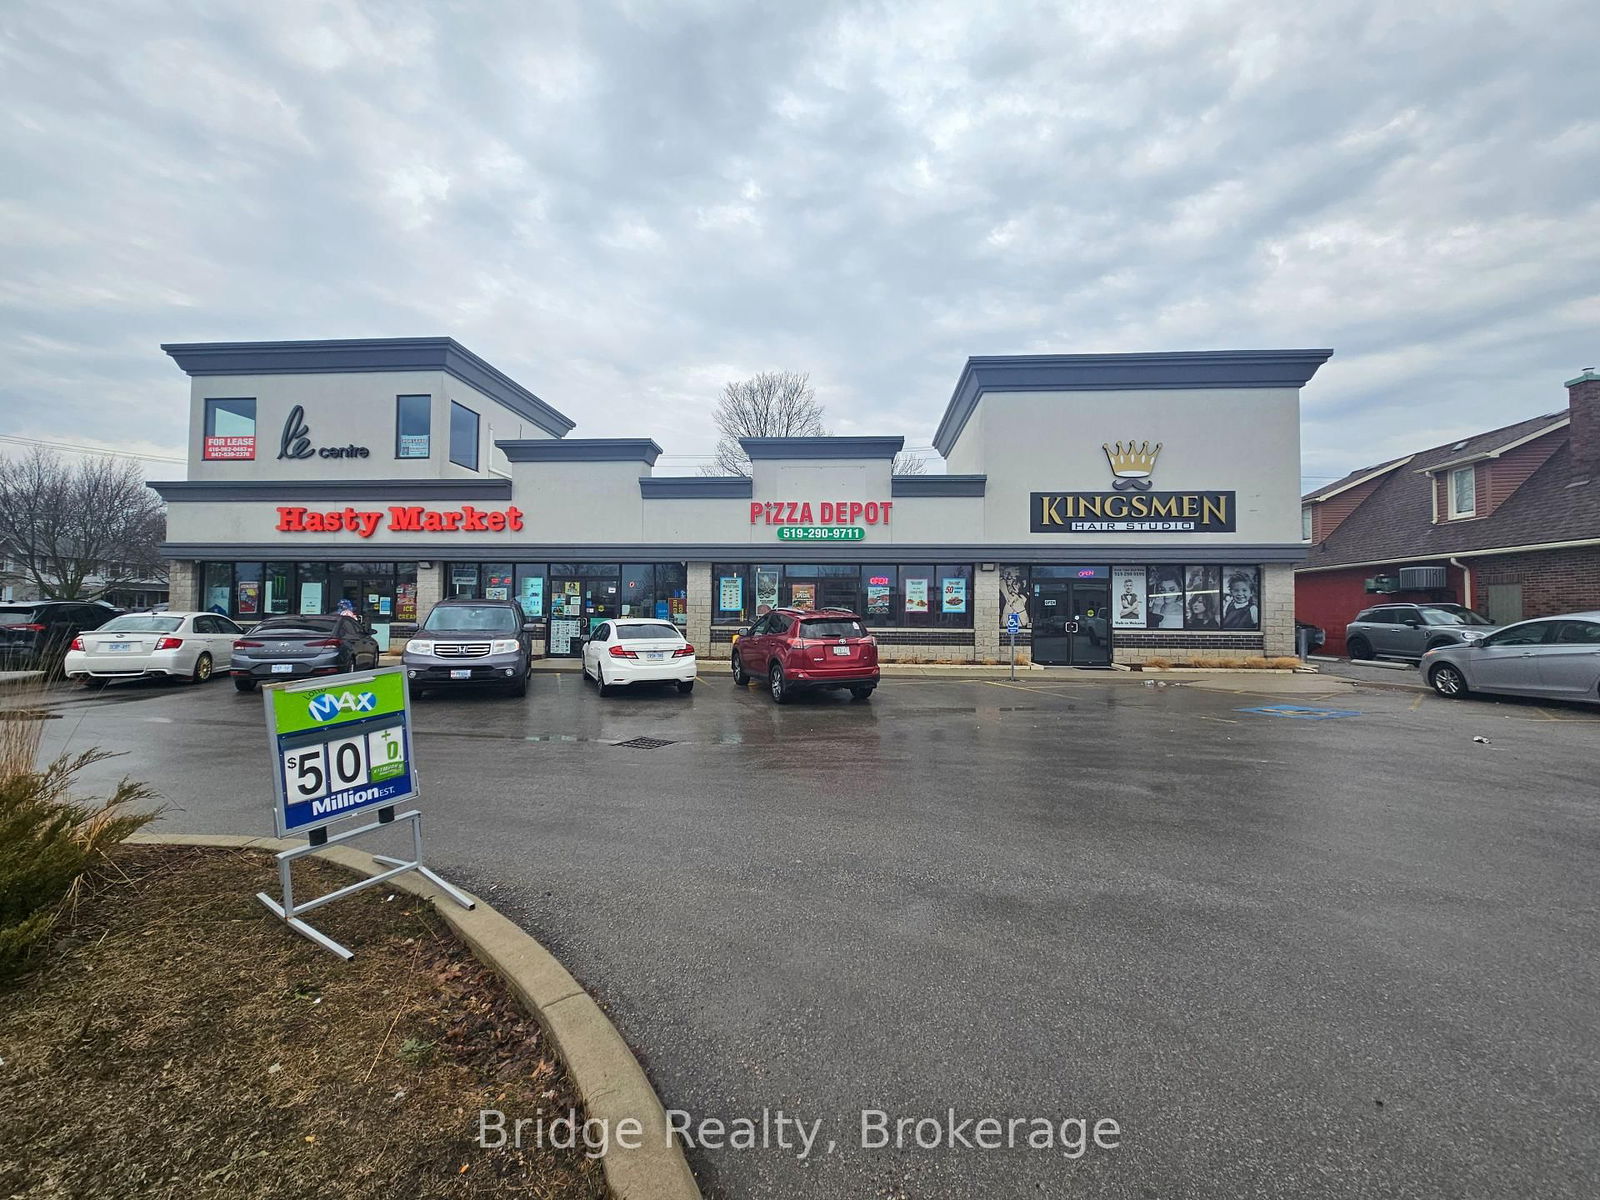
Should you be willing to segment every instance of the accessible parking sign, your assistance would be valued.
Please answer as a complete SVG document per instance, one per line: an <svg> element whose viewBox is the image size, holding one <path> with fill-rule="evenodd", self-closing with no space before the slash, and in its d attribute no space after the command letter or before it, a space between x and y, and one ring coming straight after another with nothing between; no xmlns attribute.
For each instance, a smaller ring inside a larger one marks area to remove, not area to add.
<svg viewBox="0 0 1600 1200"><path fill-rule="evenodd" d="M415 797L417 790L411 747L408 694L402 669L386 668L378 671L334 677L328 680L268 685L264 690L268 727L272 740L278 835L321 826L373 806L391 806Z"/></svg>

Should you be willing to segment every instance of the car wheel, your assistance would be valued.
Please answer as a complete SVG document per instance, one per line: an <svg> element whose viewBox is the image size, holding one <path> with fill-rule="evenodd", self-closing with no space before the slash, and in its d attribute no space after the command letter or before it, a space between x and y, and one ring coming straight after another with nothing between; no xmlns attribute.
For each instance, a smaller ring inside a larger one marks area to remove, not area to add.
<svg viewBox="0 0 1600 1200"><path fill-rule="evenodd" d="M202 652L197 659L189 681L193 684L202 684L209 680L213 673L213 660L211 654Z"/></svg>
<svg viewBox="0 0 1600 1200"><path fill-rule="evenodd" d="M853 699L857 701L863 701L868 699L873 693L874 687L854 687L850 689Z"/></svg>
<svg viewBox="0 0 1600 1200"><path fill-rule="evenodd" d="M604 679L603 667L597 663L596 670L596 679L599 695L603 696L609 696L613 694L613 690L611 686L606 683Z"/></svg>
<svg viewBox="0 0 1600 1200"><path fill-rule="evenodd" d="M677 684L677 690L682 694L688 694L692 692L694 685L694 680L680 681Z"/></svg>
<svg viewBox="0 0 1600 1200"><path fill-rule="evenodd" d="M1352 661L1369 660L1373 657L1371 645L1365 638L1357 637L1350 640L1347 645L1349 656Z"/></svg>
<svg viewBox="0 0 1600 1200"><path fill-rule="evenodd" d="M528 690L528 675L525 671L517 681L508 687L507 692L510 697L515 698L521 698L526 697Z"/></svg>
<svg viewBox="0 0 1600 1200"><path fill-rule="evenodd" d="M1448 663L1435 664L1429 673L1428 681L1437 693L1451 699L1461 698L1468 694L1469 689L1465 678L1458 668Z"/></svg>
<svg viewBox="0 0 1600 1200"><path fill-rule="evenodd" d="M790 695L786 679L782 667L775 662L770 669L768 680L769 691L774 702L781 705L788 702Z"/></svg>
<svg viewBox="0 0 1600 1200"><path fill-rule="evenodd" d="M735 648L732 659L732 673L735 684L742 687L748 685L750 678L743 665L741 657Z"/></svg>
<svg viewBox="0 0 1600 1200"><path fill-rule="evenodd" d="M254 692L257 686L256 681L252 679L244 677L235 677L233 682L236 690L242 693Z"/></svg>

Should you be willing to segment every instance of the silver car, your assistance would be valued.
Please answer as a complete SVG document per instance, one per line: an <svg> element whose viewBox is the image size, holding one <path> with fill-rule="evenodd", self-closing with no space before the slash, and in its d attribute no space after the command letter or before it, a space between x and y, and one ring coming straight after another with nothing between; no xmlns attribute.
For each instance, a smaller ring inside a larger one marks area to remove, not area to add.
<svg viewBox="0 0 1600 1200"><path fill-rule="evenodd" d="M1489 635L1499 627L1474 610L1452 603L1392 603L1375 606L1362 611L1346 628L1346 648L1351 660L1393 658L1419 661L1427 651L1439 646L1472 641Z"/></svg>
<svg viewBox="0 0 1600 1200"><path fill-rule="evenodd" d="M1525 621L1505 627L1480 640L1430 650L1422 659L1421 668L1425 679L1441 695L1456 699L1474 691L1600 703L1600 610Z"/></svg>
<svg viewBox="0 0 1600 1200"><path fill-rule="evenodd" d="M497 686L513 697L526 696L532 656L531 634L534 629L517 601L457 598L438 602L403 649L402 660L412 698L420 699L428 689L472 684Z"/></svg>

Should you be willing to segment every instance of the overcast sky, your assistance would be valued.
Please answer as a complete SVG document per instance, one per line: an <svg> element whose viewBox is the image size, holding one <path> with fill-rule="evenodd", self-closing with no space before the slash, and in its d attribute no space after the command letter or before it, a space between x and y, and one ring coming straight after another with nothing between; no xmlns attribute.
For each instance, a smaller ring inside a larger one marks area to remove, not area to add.
<svg viewBox="0 0 1600 1200"><path fill-rule="evenodd" d="M1015 3L402 3L7 0L0 8L0 346L0 434L182 455L188 382L157 347L163 341L452 335L580 423L575 436L653 435L681 470L712 449L709 411L724 381L765 369L809 370L838 433L896 433L925 448L967 355L1327 346L1337 352L1305 391L1304 468L1309 487L1365 463L1564 406L1561 382L1600 359L1600 7L1593 0ZM152 463L152 477L181 475L179 463Z"/></svg>

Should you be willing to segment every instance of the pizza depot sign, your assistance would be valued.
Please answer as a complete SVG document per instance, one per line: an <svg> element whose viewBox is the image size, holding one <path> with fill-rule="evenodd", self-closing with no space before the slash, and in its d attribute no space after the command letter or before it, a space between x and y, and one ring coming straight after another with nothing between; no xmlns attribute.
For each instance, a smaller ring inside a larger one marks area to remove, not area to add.
<svg viewBox="0 0 1600 1200"><path fill-rule="evenodd" d="M1151 478L1163 444L1127 442L1103 445L1113 478L1110 492L1032 492L1030 530L1035 533L1178 533L1231 533L1236 531L1236 493L1231 491L1156 492Z"/></svg>

